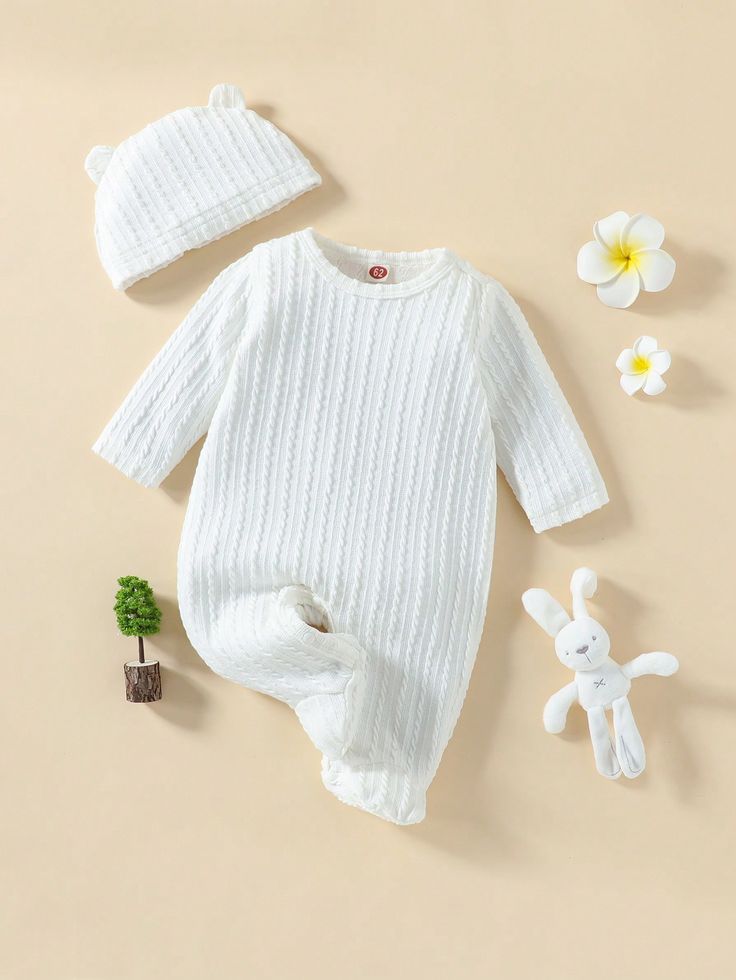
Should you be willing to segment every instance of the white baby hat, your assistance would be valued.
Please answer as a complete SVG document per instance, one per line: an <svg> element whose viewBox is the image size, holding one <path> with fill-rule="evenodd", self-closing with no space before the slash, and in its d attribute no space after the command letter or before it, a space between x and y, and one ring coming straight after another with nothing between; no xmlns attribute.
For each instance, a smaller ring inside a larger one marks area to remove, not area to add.
<svg viewBox="0 0 736 980"><path fill-rule="evenodd" d="M242 93L236 86L221 83L212 90L207 107L189 107L172 112L115 146L95 146L85 159L85 169L97 186L95 235L100 258L116 289L122 290L173 262L188 250L199 247L280 208L322 182L308 160L278 128L247 107Z"/></svg>

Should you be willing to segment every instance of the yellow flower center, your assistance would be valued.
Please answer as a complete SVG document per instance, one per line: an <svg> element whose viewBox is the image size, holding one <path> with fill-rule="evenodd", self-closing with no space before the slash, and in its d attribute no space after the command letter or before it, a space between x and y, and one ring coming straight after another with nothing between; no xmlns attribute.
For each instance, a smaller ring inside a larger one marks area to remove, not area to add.
<svg viewBox="0 0 736 980"><path fill-rule="evenodd" d="M641 355L636 355L633 360L632 367L634 373L639 374L645 373L649 370L651 366L649 358Z"/></svg>
<svg viewBox="0 0 736 980"><path fill-rule="evenodd" d="M612 256L615 263L619 264L623 264L624 268L622 271L626 271L637 268L639 263L637 258L636 251L630 244L625 250L618 246L612 251Z"/></svg>

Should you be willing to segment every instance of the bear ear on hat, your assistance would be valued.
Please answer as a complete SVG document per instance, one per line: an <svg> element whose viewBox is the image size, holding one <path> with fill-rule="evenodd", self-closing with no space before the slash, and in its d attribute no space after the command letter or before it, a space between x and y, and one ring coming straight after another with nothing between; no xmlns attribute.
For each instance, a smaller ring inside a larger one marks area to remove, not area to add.
<svg viewBox="0 0 736 980"><path fill-rule="evenodd" d="M97 145L91 149L86 158L84 163L85 171L95 184L99 184L110 161L114 152L115 148L111 146L101 145Z"/></svg>
<svg viewBox="0 0 736 980"><path fill-rule="evenodd" d="M224 83L215 86L211 91L208 102L209 107L232 108L246 109L246 103L242 91L236 86Z"/></svg>

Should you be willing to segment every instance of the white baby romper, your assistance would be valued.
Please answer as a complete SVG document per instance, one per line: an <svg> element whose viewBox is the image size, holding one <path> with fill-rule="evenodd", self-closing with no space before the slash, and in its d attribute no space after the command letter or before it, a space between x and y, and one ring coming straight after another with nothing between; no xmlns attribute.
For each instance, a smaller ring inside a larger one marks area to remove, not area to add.
<svg viewBox="0 0 736 980"><path fill-rule="evenodd" d="M340 799L399 824L415 823L425 816L425 796L462 706L483 625L491 567L498 461L537 532L581 516L607 502L606 490L585 441L519 309L503 288L442 248L418 253L371 252L333 243L309 229L257 247L217 277L141 378L93 447L99 454L145 486L157 486L208 428L191 493L179 551L178 586L182 620L193 645L215 672L289 703L323 756L323 783Z"/></svg>

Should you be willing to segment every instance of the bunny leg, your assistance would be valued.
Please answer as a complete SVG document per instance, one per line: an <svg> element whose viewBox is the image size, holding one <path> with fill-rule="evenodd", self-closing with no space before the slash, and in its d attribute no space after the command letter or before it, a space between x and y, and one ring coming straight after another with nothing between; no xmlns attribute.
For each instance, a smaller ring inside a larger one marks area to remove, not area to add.
<svg viewBox="0 0 736 980"><path fill-rule="evenodd" d="M624 697L615 700L612 704L617 756L624 775L629 778L635 778L643 772L646 762L645 752L643 742L635 722L628 698Z"/></svg>
<svg viewBox="0 0 736 980"><path fill-rule="evenodd" d="M587 710L589 728L596 766L599 773L609 779L617 779L621 774L621 770L611 738L604 707L594 707Z"/></svg>

